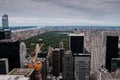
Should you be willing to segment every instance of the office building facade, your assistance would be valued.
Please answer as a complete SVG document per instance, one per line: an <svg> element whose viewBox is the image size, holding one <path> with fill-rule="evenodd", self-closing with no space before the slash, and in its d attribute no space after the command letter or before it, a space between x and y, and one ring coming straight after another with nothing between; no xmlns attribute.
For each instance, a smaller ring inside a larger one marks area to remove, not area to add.
<svg viewBox="0 0 120 80"><path fill-rule="evenodd" d="M7 16L6 14L2 16L2 31L0 31L4 33L4 38L2 39L10 39L11 37L11 30L9 29L8 20L8 14Z"/></svg>
<svg viewBox="0 0 120 80"><path fill-rule="evenodd" d="M91 57L91 71L94 72L99 70L103 68L105 68L110 72L111 72L112 58L117 58L118 54L118 40L120 33L119 31L102 31L99 36L95 37L92 42L92 46Z"/></svg>
<svg viewBox="0 0 120 80"><path fill-rule="evenodd" d="M73 55L75 54L73 53L83 53L84 47L84 34L69 34L69 50L71 50Z"/></svg>
<svg viewBox="0 0 120 80"><path fill-rule="evenodd" d="M106 45L106 63L105 61L106 65L105 63L105 68L109 70L111 73L112 69L111 71L112 63L112 58L117 58L118 56L118 36L107 36Z"/></svg>
<svg viewBox="0 0 120 80"><path fill-rule="evenodd" d="M52 62L53 61L52 67L53 69L53 76L57 76L55 77L59 76L60 70L60 53L59 48L58 50L57 48L53 50L53 55L52 53L53 58Z"/></svg>
<svg viewBox="0 0 120 80"><path fill-rule="evenodd" d="M47 65L46 58L41 58L42 64L42 71L41 69L42 80L46 80L47 78Z"/></svg>
<svg viewBox="0 0 120 80"><path fill-rule="evenodd" d="M74 75L73 70L73 56L71 52L72 51L68 51L64 54L63 61L63 80L74 80L73 77L73 73Z"/></svg>
<svg viewBox="0 0 120 80"><path fill-rule="evenodd" d="M8 22L8 15L6 14L2 16L2 26L3 30L8 29L9 29Z"/></svg>
<svg viewBox="0 0 120 80"><path fill-rule="evenodd" d="M15 40L3 40L1 41L0 42L0 58L8 58L9 66L9 71L10 71L15 68L19 68L20 66L20 58L19 45L20 45L19 41Z"/></svg>
<svg viewBox="0 0 120 80"><path fill-rule="evenodd" d="M74 56L74 80L90 80L90 54L79 54L78 56L78 54Z"/></svg>

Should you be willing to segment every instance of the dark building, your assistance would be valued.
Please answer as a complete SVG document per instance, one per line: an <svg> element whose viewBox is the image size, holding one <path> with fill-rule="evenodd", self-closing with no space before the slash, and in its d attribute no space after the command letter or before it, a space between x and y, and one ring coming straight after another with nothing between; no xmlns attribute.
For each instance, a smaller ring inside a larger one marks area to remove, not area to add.
<svg viewBox="0 0 120 80"><path fill-rule="evenodd" d="M42 71L41 69L42 80L46 80L47 76L47 65L46 58L41 58L42 62Z"/></svg>
<svg viewBox="0 0 120 80"><path fill-rule="evenodd" d="M10 40L12 39L8 40L1 40L0 43L0 58L8 58L9 66L9 71L10 71L15 68L19 68L20 66L20 59L19 46L20 45L19 41L15 40Z"/></svg>
<svg viewBox="0 0 120 80"><path fill-rule="evenodd" d="M11 39L11 30L9 28L8 30L4 30L4 38L7 39Z"/></svg>
<svg viewBox="0 0 120 80"><path fill-rule="evenodd" d="M0 31L0 40L5 39L11 39L11 31L9 30L5 30L7 31Z"/></svg>
<svg viewBox="0 0 120 80"><path fill-rule="evenodd" d="M5 39L5 32L4 31L0 31L0 40Z"/></svg>
<svg viewBox="0 0 120 80"><path fill-rule="evenodd" d="M112 63L112 58L117 58L118 56L118 41L119 37L117 36L107 36L106 45L106 66L105 64L106 69L109 69L107 70L111 72L111 69L112 65L111 67Z"/></svg>
<svg viewBox="0 0 120 80"><path fill-rule="evenodd" d="M84 34L70 34L69 37L70 41L69 39L70 43L69 41L69 47L73 54L74 56L74 53L83 53L84 43Z"/></svg>
<svg viewBox="0 0 120 80"><path fill-rule="evenodd" d="M74 72L73 71L73 57L71 51L67 51L64 55L63 60L63 80L74 80L73 77Z"/></svg>
<svg viewBox="0 0 120 80"><path fill-rule="evenodd" d="M46 58L47 54L42 52L38 53L38 58Z"/></svg>
<svg viewBox="0 0 120 80"><path fill-rule="evenodd" d="M52 59L53 63L53 75L55 76L59 76L60 70L60 53L59 49L55 49L53 52L53 61Z"/></svg>
<svg viewBox="0 0 120 80"><path fill-rule="evenodd" d="M0 74L7 74L8 72L8 59L7 58L3 58L1 59L0 60Z"/></svg>
<svg viewBox="0 0 120 80"><path fill-rule="evenodd" d="M60 71L62 74L63 68L62 70L63 66L63 60L62 62L63 58L65 52L64 49L61 48L60 51Z"/></svg>

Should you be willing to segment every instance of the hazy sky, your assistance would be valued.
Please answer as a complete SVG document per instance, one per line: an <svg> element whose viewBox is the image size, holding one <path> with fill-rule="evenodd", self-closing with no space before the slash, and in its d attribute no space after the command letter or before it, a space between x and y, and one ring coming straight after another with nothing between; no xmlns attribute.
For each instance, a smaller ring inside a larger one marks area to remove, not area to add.
<svg viewBox="0 0 120 80"><path fill-rule="evenodd" d="M10 26L19 25L36 25L40 26L47 25L120 25L120 0L0 0L0 16L2 16L4 14L8 14L9 18L9 22ZM0 21L0 26L1 24L1 19Z"/></svg>

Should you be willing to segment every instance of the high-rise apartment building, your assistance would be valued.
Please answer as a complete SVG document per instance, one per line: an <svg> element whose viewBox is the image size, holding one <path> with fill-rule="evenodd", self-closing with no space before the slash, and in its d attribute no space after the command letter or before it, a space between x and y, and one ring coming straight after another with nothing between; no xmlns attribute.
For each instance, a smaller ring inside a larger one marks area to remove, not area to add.
<svg viewBox="0 0 120 80"><path fill-rule="evenodd" d="M73 56L74 54L75 53L83 53L84 45L84 34L69 34L69 48L72 52Z"/></svg>
<svg viewBox="0 0 120 80"><path fill-rule="evenodd" d="M90 80L90 54L78 54L74 56L74 80Z"/></svg>
<svg viewBox="0 0 120 80"><path fill-rule="evenodd" d="M53 61L52 67L53 65L53 75L55 76L59 76L60 70L60 52L58 48L57 48L53 50L53 55L52 53L53 58L52 62Z"/></svg>
<svg viewBox="0 0 120 80"><path fill-rule="evenodd" d="M73 56L71 52L72 51L68 51L64 54L63 61L63 80L74 80L73 77L74 72L73 71Z"/></svg>

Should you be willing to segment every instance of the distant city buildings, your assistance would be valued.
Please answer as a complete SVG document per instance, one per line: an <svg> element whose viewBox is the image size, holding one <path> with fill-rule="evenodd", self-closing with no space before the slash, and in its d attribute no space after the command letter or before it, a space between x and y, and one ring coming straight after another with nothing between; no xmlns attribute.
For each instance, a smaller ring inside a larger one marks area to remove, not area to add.
<svg viewBox="0 0 120 80"><path fill-rule="evenodd" d="M40 43L44 41L42 38L38 39L38 45L37 43L35 49L30 56L29 52L27 55L27 53L26 46L24 42L19 43L21 42L18 40L25 40L43 33L50 31L51 30L41 29L33 29L17 31L13 31L11 34L8 23L8 14L7 16L6 14L2 16L2 29L0 32L0 74L7 74L8 72L8 75L2 75L8 80L8 79L15 80L21 78L21 80L36 80L34 79L41 80L90 80L90 76L91 74L95 74L96 80L119 80L120 78L120 70L119 72L120 66L120 53L118 53L118 45L119 41L120 31L115 31L95 30L96 29L90 30L83 30L75 29L74 32L76 33L70 33L69 36L69 51L65 52L65 50L63 44L65 43L61 42L62 43L58 44L59 48L57 48L49 47L48 52L48 54L41 50L41 46L39 46L39 41ZM0 80L6 80L0 76ZM89 52L89 54L87 53L85 52ZM26 56L29 55L28 57ZM21 67L22 69L19 68Z"/></svg>

